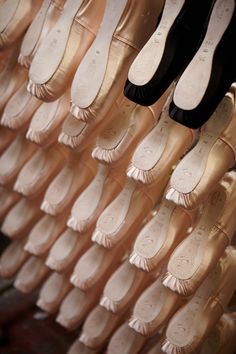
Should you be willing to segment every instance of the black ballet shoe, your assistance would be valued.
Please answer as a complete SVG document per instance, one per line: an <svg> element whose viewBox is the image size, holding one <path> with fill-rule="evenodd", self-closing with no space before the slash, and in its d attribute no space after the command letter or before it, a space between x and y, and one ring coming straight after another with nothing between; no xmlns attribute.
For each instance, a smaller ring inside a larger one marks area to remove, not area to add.
<svg viewBox="0 0 236 354"><path fill-rule="evenodd" d="M217 0L213 8L205 37L199 49L187 67L177 83L169 110L170 117L177 122L194 129L200 128L211 116L236 78L236 54L234 46L236 35L236 7L235 0Z"/></svg>
<svg viewBox="0 0 236 354"><path fill-rule="evenodd" d="M128 78L124 91L125 96L136 103L146 106L151 105L157 101L170 85L183 70L192 58L199 47L201 39L205 34L210 12L215 0L205 0L200 2L196 0L180 0L173 2L173 0L166 0L160 22L156 30L134 61L130 68Z"/></svg>

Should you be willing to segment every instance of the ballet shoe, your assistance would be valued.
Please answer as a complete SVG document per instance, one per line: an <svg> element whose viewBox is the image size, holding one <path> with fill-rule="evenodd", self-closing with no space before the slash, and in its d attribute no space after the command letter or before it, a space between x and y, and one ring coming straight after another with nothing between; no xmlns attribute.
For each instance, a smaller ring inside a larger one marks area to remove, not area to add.
<svg viewBox="0 0 236 354"><path fill-rule="evenodd" d="M93 229L99 217L108 204L115 198L122 189L124 185L125 179L125 173L120 169L113 169L109 170L106 166L99 164L97 173L95 177L89 185L80 195L73 206L71 212L70 216L67 223L67 226L76 231L83 233ZM93 201L92 206L91 201Z"/></svg>
<svg viewBox="0 0 236 354"><path fill-rule="evenodd" d="M99 352L95 350L93 350L87 347L81 342L77 339L71 346L68 351L67 354L98 354Z"/></svg>
<svg viewBox="0 0 236 354"><path fill-rule="evenodd" d="M59 146L55 146L50 149L38 149L34 155L29 159L23 167L18 175L14 186L14 190L19 193L29 198L35 198L46 190L47 186L58 173L63 166L66 160L66 152Z"/></svg>
<svg viewBox="0 0 236 354"><path fill-rule="evenodd" d="M8 189L4 187L0 187L0 221L2 221L11 208L17 203L20 198L20 196L18 193L14 192L10 189Z"/></svg>
<svg viewBox="0 0 236 354"><path fill-rule="evenodd" d="M43 148L47 148L51 146L56 143L64 120L69 111L69 95L67 91L62 97L57 100L53 102L47 103L43 103L35 113L33 116L26 134L26 138L31 141L38 145L42 146Z"/></svg>
<svg viewBox="0 0 236 354"><path fill-rule="evenodd" d="M129 70L128 77L124 91L126 97L139 104L146 106L153 105L169 86L184 69L198 48L202 33L204 32L213 1L211 0L205 1L200 8L195 1L189 1L181 0L174 3L170 0L166 0L161 17L155 31L140 52L136 57Z"/></svg>
<svg viewBox="0 0 236 354"><path fill-rule="evenodd" d="M202 129L201 135L199 140L195 147L183 158L176 168L171 177L169 185L166 192L166 199L167 199L187 209L194 209L201 203L229 169L234 165L236 153L236 140L232 133L234 131L236 122L235 105L235 94L236 86L234 86L231 91L227 93L215 112L211 118Z"/></svg>
<svg viewBox="0 0 236 354"><path fill-rule="evenodd" d="M201 127L211 116L236 78L236 70L235 65L236 55L232 48L232 44L236 34L236 6L234 0L223 1L221 0L216 0L209 20L206 34L199 48L181 76L177 84L169 111L172 118L179 123L194 129Z"/></svg>
<svg viewBox="0 0 236 354"><path fill-rule="evenodd" d="M236 287L236 283L233 275L236 269L236 250L232 247L228 247L225 253L218 263L214 270L211 272L189 302L179 309L171 319L167 327L162 347L163 352L168 354L175 353L186 353L199 352L199 348L215 327L217 322L223 314L226 307L231 298Z"/></svg>
<svg viewBox="0 0 236 354"><path fill-rule="evenodd" d="M122 320L122 315L117 315L107 311L102 307L98 305L93 309L87 317L85 321L80 335L79 340L83 343L88 347L92 349L101 349L105 347L109 338L119 325Z"/></svg>
<svg viewBox="0 0 236 354"><path fill-rule="evenodd" d="M106 354L138 354L144 345L145 344L146 338L143 336L134 331L128 326L127 322L126 322L120 326L112 336L109 342L106 352Z"/></svg>
<svg viewBox="0 0 236 354"><path fill-rule="evenodd" d="M121 263L121 259L125 252L124 247L117 247L111 250L108 250L94 243L81 257L78 261L74 269L70 279L71 283L83 291L87 291L95 286L99 283L106 282L111 275L119 265Z"/></svg>
<svg viewBox="0 0 236 354"><path fill-rule="evenodd" d="M142 291L147 285L150 279L147 275L136 268L130 265L127 260L121 264L121 265L112 275L107 282L104 289L103 294L100 300L100 305L104 307L109 311L116 313L123 313L134 304L139 295Z"/></svg>
<svg viewBox="0 0 236 354"><path fill-rule="evenodd" d="M67 295L64 299L60 307L59 313L55 321L67 329L73 330L79 327L83 322L89 313L94 307L98 302L100 294L101 294L102 288L101 284L98 284L98 286L85 292L77 288L73 288Z"/></svg>
<svg viewBox="0 0 236 354"><path fill-rule="evenodd" d="M176 311L180 306L182 302L178 295L166 288L162 284L162 277L159 277L145 290L143 292L136 302L134 306L133 312L129 321L129 326L134 330L144 336L151 336L157 333L161 328L167 324L169 319Z"/></svg>
<svg viewBox="0 0 236 354"><path fill-rule="evenodd" d="M34 145L28 142L24 139L23 135L17 135L16 137L8 147L3 153L0 158L0 185L7 186L12 186L19 172L28 159L32 156L36 149Z"/></svg>
<svg viewBox="0 0 236 354"><path fill-rule="evenodd" d="M96 145L92 153L92 157L103 163L115 166L117 164L126 156L131 156L138 144L150 130L158 119L167 96L167 91L156 104L151 107L134 106L130 105L133 111L126 113L125 107L129 105L126 102L123 110L121 105L121 110L118 116L114 116L112 120L98 137L96 141Z"/></svg>
<svg viewBox="0 0 236 354"><path fill-rule="evenodd" d="M22 238L24 239L16 240L12 241L3 252L1 255L0 260L0 276L5 279L12 278L18 271L26 261L29 256L29 254L28 253L24 251L24 246L26 242L27 238Z"/></svg>
<svg viewBox="0 0 236 354"><path fill-rule="evenodd" d="M154 28L155 16L160 6L158 2L146 1L123 0L118 2L112 0L108 0L106 5L104 17L96 39L84 57L75 75L72 83L71 94L72 101L71 112L73 116L85 122L90 122L98 118L103 119L108 113L113 104L122 92L129 67L136 54L141 48L151 33ZM145 26L145 31L142 30Z"/></svg>
<svg viewBox="0 0 236 354"><path fill-rule="evenodd" d="M31 1L33 0L6 0L0 7L0 51L10 46L18 40L23 34L31 22L38 10L42 2L41 0Z"/></svg>
<svg viewBox="0 0 236 354"><path fill-rule="evenodd" d="M44 259L39 258L32 256L24 263L24 264L17 275L17 276L14 282L14 286L15 288L23 293L29 293L36 289L46 278L49 274L50 272L48 268L44 265Z"/></svg>
<svg viewBox="0 0 236 354"><path fill-rule="evenodd" d="M142 222L152 209L157 202L161 197L169 177L167 174L155 184L148 186L138 186L132 180L127 180L125 186L121 192L108 206L99 217L94 231L92 236L92 240L100 245L107 248L111 248L127 240L132 240L138 233L142 226Z"/></svg>
<svg viewBox="0 0 236 354"><path fill-rule="evenodd" d="M53 245L49 252L48 256L45 263L49 268L58 272L64 272L74 264L88 249L92 245L90 233L81 235L77 232L71 230L67 228L59 237Z"/></svg>
<svg viewBox="0 0 236 354"><path fill-rule="evenodd" d="M21 198L13 207L8 213L5 218L2 224L1 229L2 233L6 235L12 239L19 239L25 236L32 228L35 223L39 220L42 215L42 213L39 207L41 199L40 197L34 200L28 200L25 198Z"/></svg>
<svg viewBox="0 0 236 354"><path fill-rule="evenodd" d="M40 208L46 213L53 216L59 215L61 213L70 208L82 191L90 183L96 172L97 166L97 162L91 158L91 151L85 151L83 155L73 154L70 156L69 160L65 166L53 180L50 184L45 194L44 199Z"/></svg>
<svg viewBox="0 0 236 354"><path fill-rule="evenodd" d="M152 129L140 143L137 147L133 155L129 166L127 172L128 177L143 184L149 184L157 181L167 174L170 174L173 167L177 162L192 145L196 139L196 134L190 129L182 126L174 122L169 118L168 109L171 96L168 97L159 119Z"/></svg>
<svg viewBox="0 0 236 354"><path fill-rule="evenodd" d="M6 105L1 118L1 125L7 127L12 130L17 132L24 131L28 124L34 113L38 108L42 102L28 93L26 88L26 84L23 84L20 88L9 100Z"/></svg>
<svg viewBox="0 0 236 354"><path fill-rule="evenodd" d="M70 85L76 70L86 52L95 38L97 32L104 12L105 0L99 2L92 0L68 0L65 6L63 13L48 35L42 43L36 53L30 67L29 74L29 79L28 90L39 99L48 102L58 99Z"/></svg>
<svg viewBox="0 0 236 354"><path fill-rule="evenodd" d="M34 56L43 40L48 34L55 24L59 18L61 14L66 0L47 0L42 2L41 6L24 36L21 46L20 53L18 59L18 63L27 69L29 68Z"/></svg>
<svg viewBox="0 0 236 354"><path fill-rule="evenodd" d="M194 222L195 217L194 213L191 214L169 202L163 201L157 211L155 216L146 224L137 237L131 254L129 259L130 263L143 270L143 271L150 272L156 269L162 262L166 260L181 241L186 237Z"/></svg>
<svg viewBox="0 0 236 354"><path fill-rule="evenodd" d="M235 342L236 324L236 320L235 313L225 313L221 317L216 326L209 336L205 341L201 347L200 354L212 354L210 353L219 354L234 354L236 346Z"/></svg>
<svg viewBox="0 0 236 354"><path fill-rule="evenodd" d="M58 309L61 303L65 297L72 287L68 279L68 275L66 274L59 274L55 272L53 272L48 278L40 290L39 296L37 301L36 304L39 308L46 312L51 314L56 312Z"/></svg>
<svg viewBox="0 0 236 354"><path fill-rule="evenodd" d="M15 137L14 133L8 129L7 129L4 127L0 127L0 154L1 156L4 151L10 144L14 139Z"/></svg>
<svg viewBox="0 0 236 354"><path fill-rule="evenodd" d="M67 214L63 214L58 217L53 217L49 215L45 215L35 224L30 232L27 243L24 248L27 252L37 256L44 256L48 252L50 248L59 236L66 228L66 224Z"/></svg>
<svg viewBox="0 0 236 354"><path fill-rule="evenodd" d="M201 215L196 226L188 237L182 241L172 254L168 262L167 273L163 284L172 290L184 296L188 296L194 293L209 273L215 266L219 259L223 254L225 249L230 243L236 229L236 222L234 217L234 213L236 196L236 172L233 171L226 174L221 182L209 196L203 205Z"/></svg>

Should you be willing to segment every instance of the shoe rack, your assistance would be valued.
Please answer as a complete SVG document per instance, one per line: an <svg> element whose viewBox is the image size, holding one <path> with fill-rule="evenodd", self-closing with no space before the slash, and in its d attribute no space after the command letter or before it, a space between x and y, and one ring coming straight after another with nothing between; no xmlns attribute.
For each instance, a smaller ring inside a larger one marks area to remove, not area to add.
<svg viewBox="0 0 236 354"><path fill-rule="evenodd" d="M170 0L98 0L4 0L0 5L0 209L1 232L11 241L0 257L0 277L13 280L15 288L24 293L38 291L37 306L50 315L65 329L78 332L78 338L69 349L68 354L135 354L139 353L160 354L235 354L236 314L229 305L236 289L236 244L234 236L236 231L236 180L235 161L236 139L233 133L236 128L236 86L234 82L201 130L181 124L169 115L177 85L172 79L154 103L141 105L132 98L134 86L128 93L127 78L138 85L145 85L156 68L150 65L144 74L144 82L136 80L142 73L144 62L148 63L147 53L155 53L157 42L153 33L157 27L158 14L163 14L161 25L164 30L174 21ZM177 8L183 6L184 0L176 1Z"/></svg>

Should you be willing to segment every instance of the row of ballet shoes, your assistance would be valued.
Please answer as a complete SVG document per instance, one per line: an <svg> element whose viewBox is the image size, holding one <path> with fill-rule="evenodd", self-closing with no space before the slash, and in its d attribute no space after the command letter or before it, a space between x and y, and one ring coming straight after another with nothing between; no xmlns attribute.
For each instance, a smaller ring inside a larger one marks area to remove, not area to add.
<svg viewBox="0 0 236 354"><path fill-rule="evenodd" d="M184 125L195 129L201 127L210 117L236 77L235 61L236 57L233 48L234 39L236 34L236 9L234 0L213 0L206 1L200 5L193 0L189 1L181 0L176 3L166 0L163 11L156 30L136 58L130 68L124 92L128 98L142 105L149 105L154 103L174 80L180 75L169 110L171 118Z"/></svg>

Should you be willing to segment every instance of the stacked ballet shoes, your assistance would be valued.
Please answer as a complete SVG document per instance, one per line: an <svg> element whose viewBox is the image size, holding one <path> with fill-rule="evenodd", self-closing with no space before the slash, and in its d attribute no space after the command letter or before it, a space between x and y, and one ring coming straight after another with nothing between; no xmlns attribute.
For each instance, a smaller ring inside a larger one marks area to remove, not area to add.
<svg viewBox="0 0 236 354"><path fill-rule="evenodd" d="M14 3L8 0L0 5L1 52L0 97L1 123L0 138L0 212L2 232L12 241L0 257L0 273L3 278L13 278L15 287L26 293L39 289L37 304L41 309L55 316L57 322L67 329L80 330L79 339L69 348L69 353L128 353L133 354L147 350L151 353L211 353L214 344L214 353L231 354L235 349L236 316L229 304L236 287L235 279L236 257L234 234L236 229L234 214L236 194L236 174L232 169L235 162L235 85L231 86L200 133L170 119L169 112L178 86L166 87L158 100L150 106L141 106L124 98L123 89L131 64L154 30L157 16L162 6L162 2L125 0L89 1L68 0L40 1L19 0ZM162 17L171 8L171 2L166 1Z"/></svg>

